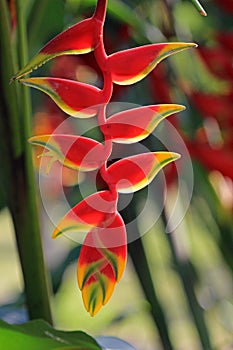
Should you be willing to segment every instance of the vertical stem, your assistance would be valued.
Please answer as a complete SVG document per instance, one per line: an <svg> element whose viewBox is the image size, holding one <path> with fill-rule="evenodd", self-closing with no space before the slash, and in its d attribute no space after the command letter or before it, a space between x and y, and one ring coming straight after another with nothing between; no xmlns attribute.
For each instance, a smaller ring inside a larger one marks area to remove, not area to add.
<svg viewBox="0 0 233 350"><path fill-rule="evenodd" d="M150 311L153 318L157 327L161 342L165 350L173 350L172 344L170 340L168 328L164 313L161 305L158 299L153 283L145 251L142 242L141 237L134 242L129 245L129 252L136 271L145 295L147 299L151 306L151 310Z"/></svg>
<svg viewBox="0 0 233 350"><path fill-rule="evenodd" d="M145 250L141 238L139 238L128 245L128 249L135 269L140 282L144 293L147 299L151 306L150 312L153 319L157 327L159 336L164 350L174 350L172 343L170 339L169 333L168 326L164 312L159 300L153 283L153 279L151 275L149 266ZM125 214L126 221L130 222L133 217L135 217L135 209L136 205L135 200L132 200ZM138 237L140 236L138 232L133 232ZM137 231L137 227L135 224L134 230Z"/></svg>
<svg viewBox="0 0 233 350"><path fill-rule="evenodd" d="M182 283L183 287L189 307L191 313L202 345L204 350L212 350L212 347L210 341L207 327L204 318L203 312L198 302L194 291L194 287L193 282L191 277L192 273L188 261L181 260L176 250L173 239L174 232L170 232L170 233L166 235L167 241L169 245L172 255L173 262L176 268ZM162 211L162 218L165 228L168 224L165 211Z"/></svg>
<svg viewBox="0 0 233 350"><path fill-rule="evenodd" d="M22 119L21 120L23 133L22 140L23 150L19 157L12 159L12 181L13 193L10 200L10 207L14 223L17 243L24 278L25 288L25 292L29 315L31 319L38 318L42 318L51 323L52 321L50 309L47 281L44 262L38 217L36 198L37 194L35 189L34 174L30 147L27 143L27 139L30 134L31 126L31 109L28 91L23 87L21 91L21 108L17 107L20 111ZM17 7L19 58L20 64L25 65L27 58L26 31L23 9L24 0L16 0Z"/></svg>
<svg viewBox="0 0 233 350"><path fill-rule="evenodd" d="M94 17L99 21L103 23L105 19L106 13L107 4L107 0L98 0L97 3L94 15L92 16Z"/></svg>
<svg viewBox="0 0 233 350"><path fill-rule="evenodd" d="M7 111L7 115L0 116L5 120L5 124L9 124L12 146L12 151L15 157L16 156L20 155L21 151L20 129L18 115L18 110L17 105L18 99L16 87L9 83L12 74L16 68L15 63L13 52L13 48L11 44L11 34L9 13L7 8L7 4L5 0L0 0L0 52L1 84L1 95L3 98L5 106L5 114Z"/></svg>

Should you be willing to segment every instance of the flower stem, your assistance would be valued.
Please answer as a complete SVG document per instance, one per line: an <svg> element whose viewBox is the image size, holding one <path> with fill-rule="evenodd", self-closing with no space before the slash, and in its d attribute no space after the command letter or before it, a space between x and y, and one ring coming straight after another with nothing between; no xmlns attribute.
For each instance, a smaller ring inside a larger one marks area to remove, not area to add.
<svg viewBox="0 0 233 350"><path fill-rule="evenodd" d="M208 331L204 318L203 311L198 302L194 291L194 287L192 277L192 271L190 267L189 260L181 259L178 254L173 240L174 232L170 232L166 236L169 247L171 252L174 265L176 269L181 280L186 297L192 317L198 333L200 341L202 345L204 350L213 350L212 346L210 342ZM161 217L165 227L168 227L168 223L165 211L163 210Z"/></svg>
<svg viewBox="0 0 233 350"><path fill-rule="evenodd" d="M21 141L22 149L19 155L11 159L11 169L12 175L11 179L12 193L9 204L15 228L16 239L23 273L25 288L25 292L29 315L30 319L42 318L51 323L52 321L49 300L46 274L45 270L41 239L36 200L37 195L35 190L34 173L30 146L27 142L27 138L29 137L31 128L31 112L30 99L27 91L22 87L20 91L20 105L17 106L18 110L17 121L21 122L18 132L20 135L20 128L22 134ZM23 7L25 6L24 0L16 0L17 9L19 58L20 65L24 65L27 59L26 31ZM1 0L1 3L5 2L5 8L7 9L5 0ZM11 75L15 73L12 70ZM10 37L8 39L10 44Z"/></svg>
<svg viewBox="0 0 233 350"><path fill-rule="evenodd" d="M157 327L158 333L164 350L174 350L170 337L169 332L168 325L164 311L156 292L153 282L153 279L150 270L148 261L145 250L143 245L142 238L138 238L138 239L128 245L128 249L135 269L145 296L150 304L151 307L150 312L153 319ZM136 205L136 201L134 198L126 209L124 217L127 222L131 222L136 215L135 210ZM140 237L137 226L135 224L133 229L135 237Z"/></svg>

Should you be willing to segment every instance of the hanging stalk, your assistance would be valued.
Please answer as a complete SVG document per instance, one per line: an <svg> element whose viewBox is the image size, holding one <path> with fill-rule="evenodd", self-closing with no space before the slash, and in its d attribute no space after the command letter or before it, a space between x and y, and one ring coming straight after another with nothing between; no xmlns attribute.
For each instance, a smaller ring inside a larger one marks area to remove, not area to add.
<svg viewBox="0 0 233 350"><path fill-rule="evenodd" d="M6 142L9 147L7 154L8 163L7 168L10 173L7 179L9 191L8 196L8 205L12 215L15 231L18 250L24 279L25 294L30 319L42 318L51 323L52 319L50 309L46 276L41 241L37 209L35 199L37 195L35 190L34 175L31 153L30 148L27 143L27 139L30 134L30 117L31 113L30 102L28 92L23 89L19 91L21 99L17 100L17 90L15 83L10 85L9 84L10 79L15 72L11 42L9 16L6 0L0 0L0 12L1 48L5 48L1 52L1 67L4 72L5 78L2 82L2 88L5 93L3 106L5 111L1 115L1 119L0 128L4 128ZM27 58L26 32L23 11L23 0L17 0L18 41L19 47L19 59L20 65L24 64ZM13 94L14 98L10 96Z"/></svg>
<svg viewBox="0 0 233 350"><path fill-rule="evenodd" d="M171 252L173 263L175 267L181 281L190 311L197 331L199 336L200 341L204 350L213 350L210 340L207 327L204 318L203 311L198 302L194 290L194 286L192 278L192 271L189 264L187 260L182 260L177 253L173 239L174 232L169 232L170 233L165 235ZM165 228L168 227L168 223L164 209L161 216Z"/></svg>

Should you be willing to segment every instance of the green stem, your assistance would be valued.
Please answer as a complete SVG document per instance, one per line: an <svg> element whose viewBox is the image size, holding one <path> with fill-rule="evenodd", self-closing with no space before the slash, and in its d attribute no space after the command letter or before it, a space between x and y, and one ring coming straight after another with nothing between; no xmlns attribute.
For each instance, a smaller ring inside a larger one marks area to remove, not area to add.
<svg viewBox="0 0 233 350"><path fill-rule="evenodd" d="M157 327L160 338L162 343L165 350L173 350L172 344L170 340L169 333L165 316L161 305L158 299L153 283L145 251L142 242L141 238L136 241L130 244L128 249L135 269L146 297L151 306L151 310L150 311L153 318Z"/></svg>
<svg viewBox="0 0 233 350"><path fill-rule="evenodd" d="M202 345L204 350L211 350L213 349L210 342L208 331L204 318L203 311L198 302L195 294L192 276L192 271L190 267L189 262L186 260L181 259L177 253L173 239L174 232L170 232L169 234L166 234L167 241L172 255L173 263L178 273L181 280L186 297L189 307L191 313ZM162 214L162 218L165 228L168 224L165 212L163 210Z"/></svg>
<svg viewBox="0 0 233 350"><path fill-rule="evenodd" d="M13 48L11 44L11 34L9 13L7 7L6 0L0 0L0 41L0 52L1 84L1 96L3 97L5 108L4 112L8 114L1 117L5 119L5 123L9 123L10 130L10 134L12 141L13 154L16 157L21 154L22 148L20 137L20 128L18 116L18 110L17 105L18 99L16 86L9 84L12 73L15 71L16 67L15 61L13 53Z"/></svg>
<svg viewBox="0 0 233 350"><path fill-rule="evenodd" d="M141 238L129 244L128 249L135 269L141 284L141 286L146 297L151 306L150 312L155 323L157 327L158 331L164 350L173 350L172 343L170 339L168 327L165 315L162 307L159 300L153 283L153 279L151 275L149 266L145 250ZM135 216L136 200L133 199L130 204L126 211L125 216L126 221L130 222ZM135 232L135 235L139 237L139 232ZM134 230L137 230L136 224Z"/></svg>
<svg viewBox="0 0 233 350"><path fill-rule="evenodd" d="M10 151L11 173L11 192L9 200L9 206L11 211L14 224L17 244L23 273L25 288L25 292L29 315L31 319L38 318L42 318L51 323L51 316L47 284L42 247L36 200L37 195L35 190L34 175L31 153L31 150L26 140L30 133L31 125L30 118L31 112L29 96L27 91L22 89L21 91L20 106L15 99L15 103L6 100L7 107L10 103L15 105L18 111L17 117L9 115L11 129L13 123L17 121L17 132L19 137L21 128L22 132L21 143L22 147L19 154L15 155L16 154ZM19 58L20 64L25 64L27 57L26 32L23 11L23 0L18 0L17 3L19 54ZM7 13L7 5L5 0L0 0L2 7ZM8 137L12 143L13 135L9 131ZM10 46L10 33L7 34L8 45ZM11 144L13 151L16 146ZM14 73L12 68L11 77ZM3 35L7 35L6 30Z"/></svg>

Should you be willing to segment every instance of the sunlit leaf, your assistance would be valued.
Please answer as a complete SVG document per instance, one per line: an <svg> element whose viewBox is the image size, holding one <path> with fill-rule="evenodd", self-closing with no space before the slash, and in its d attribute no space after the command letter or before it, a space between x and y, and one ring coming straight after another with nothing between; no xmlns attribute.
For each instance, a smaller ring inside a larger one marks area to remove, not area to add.
<svg viewBox="0 0 233 350"><path fill-rule="evenodd" d="M77 272L79 288L81 289L85 307L92 317L98 312L102 305L106 304L113 292L115 285L121 278L125 268L127 251L126 232L124 223L119 213L117 213L113 222L109 225L107 227L94 229L90 232L87 235L81 250L78 262L78 268Z"/></svg>
<svg viewBox="0 0 233 350"><path fill-rule="evenodd" d="M52 237L55 238L65 233L70 233L74 234L74 240L75 238L75 234L79 232L85 233L89 232L92 228L97 227L105 227L112 222L116 214L116 204L117 198L109 191L101 191L93 194L84 199L70 210L63 218L58 224L56 228L53 233Z"/></svg>
<svg viewBox="0 0 233 350"><path fill-rule="evenodd" d="M66 332L54 329L49 324L42 320L34 320L26 323L15 325L11 325L1 320L0 321L0 341L1 349L14 350L85 350L100 350L102 349L92 337L83 332L79 331Z"/></svg>
<svg viewBox="0 0 233 350"><path fill-rule="evenodd" d="M87 118L95 116L98 110L97 104L98 105L103 102L102 90L94 86L76 81L58 78L40 77L42 78L32 78L22 79L19 81L28 86L30 86L40 90L49 95L58 106L66 113L74 117Z"/></svg>
<svg viewBox="0 0 233 350"><path fill-rule="evenodd" d="M68 167L73 169L77 169L83 171L89 171L97 169L101 166L106 159L107 155L104 150L104 146L100 143L92 139L84 137L72 135L60 134L54 134L50 135L40 135L32 137L28 140L33 144L38 145L50 151L46 153L42 153L42 156L50 157L52 162L58 160L62 164Z"/></svg>
<svg viewBox="0 0 233 350"><path fill-rule="evenodd" d="M108 57L107 69L111 72L113 81L117 84L122 85L129 85L138 82L151 72L160 61L169 56L173 54L192 47L196 47L196 44L192 43L168 43L154 44L146 45L122 51L117 52L113 54Z"/></svg>
<svg viewBox="0 0 233 350"><path fill-rule="evenodd" d="M174 113L176 113L185 109L185 107L180 105L170 104L166 104L162 105L157 105L145 106L132 109L126 111L120 112L108 118L106 124L101 127L105 135L111 137L112 141L119 143L133 143L142 140L148 136L156 127L163 119Z"/></svg>
<svg viewBox="0 0 233 350"><path fill-rule="evenodd" d="M164 166L180 157L177 153L169 152L150 152L128 157L115 162L108 169L109 179L111 183L115 184L117 191L121 193L130 193L134 192L143 188L150 183L157 174Z"/></svg>

